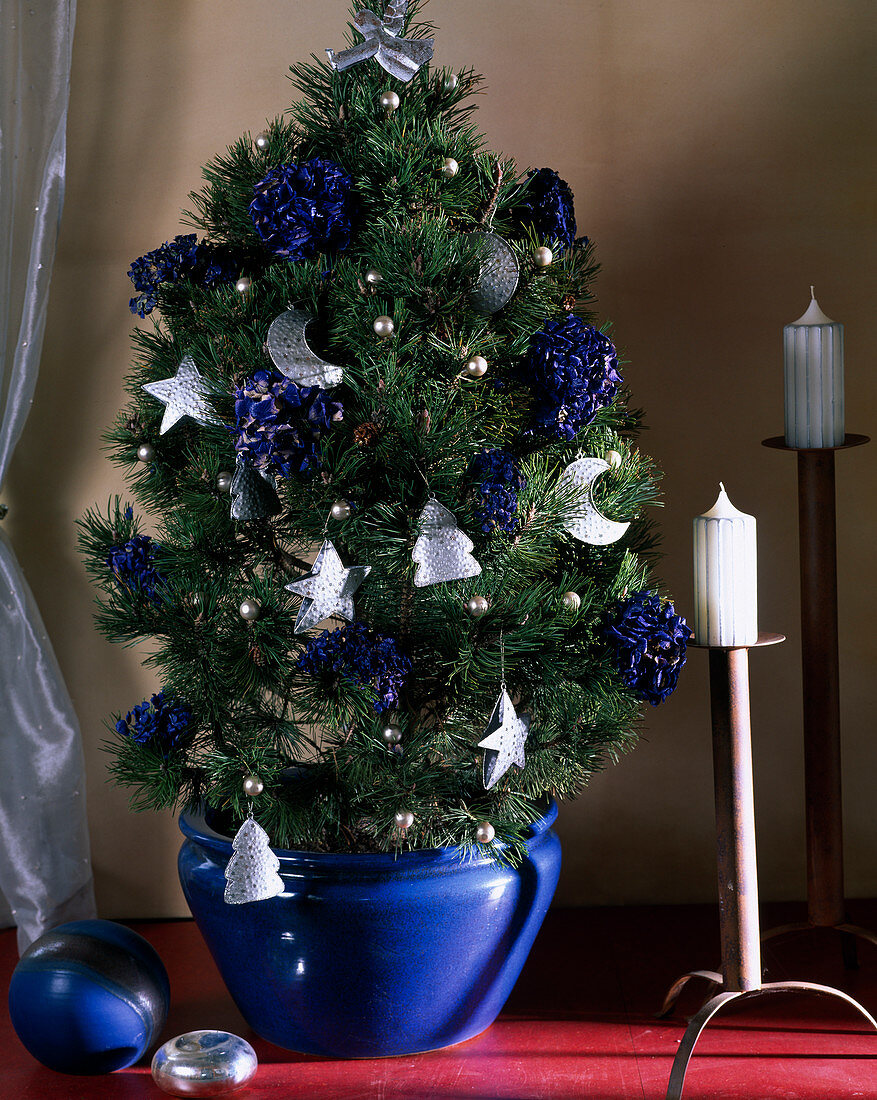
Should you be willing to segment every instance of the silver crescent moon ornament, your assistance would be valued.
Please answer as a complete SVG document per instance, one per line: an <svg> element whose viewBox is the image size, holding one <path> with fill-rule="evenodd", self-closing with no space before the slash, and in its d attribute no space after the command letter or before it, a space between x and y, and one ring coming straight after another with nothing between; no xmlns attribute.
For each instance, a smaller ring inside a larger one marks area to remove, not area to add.
<svg viewBox="0 0 877 1100"><path fill-rule="evenodd" d="M630 523L610 520L599 512L593 501L593 485L596 478L610 469L610 464L597 457L583 457L570 464L562 473L558 482L559 486L573 485L578 491L577 505L564 517L564 527L576 539L592 545L608 545L619 540L628 530Z"/></svg>
<svg viewBox="0 0 877 1100"><path fill-rule="evenodd" d="M485 253L481 265L479 275L469 294L470 304L479 312L492 314L503 308L511 299L516 291L519 279L519 266L517 258L511 246L500 236L491 232L480 232L476 235L486 243Z"/></svg>
<svg viewBox="0 0 877 1100"><path fill-rule="evenodd" d="M343 368L322 359L312 351L305 338L305 331L308 324L315 319L314 315L302 310L289 309L274 319L269 328L266 340L266 346L273 362L280 372L300 386L317 386L321 388L329 388L340 383L343 376Z"/></svg>

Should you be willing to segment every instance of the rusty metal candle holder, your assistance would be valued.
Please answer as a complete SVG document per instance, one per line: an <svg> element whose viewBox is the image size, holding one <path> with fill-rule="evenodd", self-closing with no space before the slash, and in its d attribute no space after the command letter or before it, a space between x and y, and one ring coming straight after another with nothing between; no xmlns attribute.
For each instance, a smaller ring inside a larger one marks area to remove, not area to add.
<svg viewBox="0 0 877 1100"><path fill-rule="evenodd" d="M812 983L796 981L762 983L750 716L749 711L748 647L723 648L694 645L709 652L711 708L715 793L722 972L690 971L675 982L667 994L660 1016L670 1014L684 985L693 978L703 978L721 989L690 1020L673 1062L665 1100L681 1099L687 1068L700 1034L715 1015L731 1002L785 992L807 992L839 998L862 1014L876 1030L877 1022L856 1000L840 990ZM759 633L756 648L783 642L782 634Z"/></svg>
<svg viewBox="0 0 877 1100"><path fill-rule="evenodd" d="M839 446L805 450L786 445L784 437L773 437L762 441L765 447L797 452L802 639L803 707L808 920L779 926L764 932L763 939L810 928L833 928L841 933L844 964L849 968L857 967L856 936L877 945L877 934L848 922L845 902L843 853L838 636L835 452L866 444L870 437L848 434Z"/></svg>

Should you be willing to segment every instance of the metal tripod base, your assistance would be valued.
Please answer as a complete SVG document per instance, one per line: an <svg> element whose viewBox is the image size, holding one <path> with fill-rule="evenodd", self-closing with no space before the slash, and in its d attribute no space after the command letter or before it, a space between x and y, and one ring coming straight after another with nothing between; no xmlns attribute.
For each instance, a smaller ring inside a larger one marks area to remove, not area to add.
<svg viewBox="0 0 877 1100"><path fill-rule="evenodd" d="M843 1001L863 1016L876 1031L877 1021L861 1004L847 994L834 988L807 982L784 981L773 983L767 983L750 990L721 992L708 1001L689 1022L674 1059L665 1100L680 1100L689 1063L700 1035L711 1020L730 1002L745 999L752 1000L764 995L788 992L797 993L807 992L819 995L835 997ZM677 987L681 988L690 977L703 976L711 979L722 976L706 971L698 971L684 976L673 986L668 994L668 999Z"/></svg>
<svg viewBox="0 0 877 1100"><path fill-rule="evenodd" d="M671 1015L682 992L687 983L693 979L703 979L707 984L707 992L706 1001L710 1000L710 995L713 987L720 988L725 984L720 972L704 970L694 970L682 975L669 989L666 995L660 1011L656 1014L659 1019L667 1017Z"/></svg>
<svg viewBox="0 0 877 1100"><path fill-rule="evenodd" d="M762 942L794 932L811 931L815 929L827 928L841 934L841 948L844 966L849 970L854 970L858 968L858 956L856 940L861 939L877 947L877 934L863 927L846 922L828 925L821 925L808 921L800 921L774 927L762 933L761 938Z"/></svg>

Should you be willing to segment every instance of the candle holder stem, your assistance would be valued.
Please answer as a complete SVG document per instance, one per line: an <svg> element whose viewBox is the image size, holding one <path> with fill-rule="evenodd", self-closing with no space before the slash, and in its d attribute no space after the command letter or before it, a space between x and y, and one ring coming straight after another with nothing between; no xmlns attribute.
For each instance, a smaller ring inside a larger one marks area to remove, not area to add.
<svg viewBox="0 0 877 1100"><path fill-rule="evenodd" d="M839 446L805 450L786 445L784 436L763 440L765 447L797 452L804 752L807 878L807 921L774 927L763 934L763 940L810 928L833 928L840 932L844 965L851 970L857 966L856 939L864 939L877 945L877 934L849 923L846 916L843 843L838 624L835 452L869 443L868 436L847 434Z"/></svg>
<svg viewBox="0 0 877 1100"><path fill-rule="evenodd" d="M836 927L845 922L838 634L835 462L834 451L798 451L798 483L805 796L808 903L808 920L814 927Z"/></svg>
<svg viewBox="0 0 877 1100"><path fill-rule="evenodd" d="M706 1025L728 1004L743 998L750 1000L769 994L806 992L839 999L861 1014L877 1031L877 1021L852 996L831 987L798 981L762 983L749 696L747 647L726 648L695 646L709 649L711 711L713 744L722 974L709 971L691 971L674 983L665 1000L662 1016L670 1013L683 986L693 977L704 978L720 989L689 1022L674 1059L665 1100L681 1100L686 1073L697 1042ZM783 635L759 634L757 647L783 641Z"/></svg>
<svg viewBox="0 0 877 1100"><path fill-rule="evenodd" d="M742 991L755 988L761 984L761 968L754 805L749 705L748 652L746 648L724 649L710 648L709 658L719 893L720 929L723 987L727 991Z"/></svg>

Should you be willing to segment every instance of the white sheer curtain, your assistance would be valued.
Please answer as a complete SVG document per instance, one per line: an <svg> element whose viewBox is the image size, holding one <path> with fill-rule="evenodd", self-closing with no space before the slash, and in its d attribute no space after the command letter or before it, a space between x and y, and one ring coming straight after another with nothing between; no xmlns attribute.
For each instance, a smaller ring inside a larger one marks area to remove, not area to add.
<svg viewBox="0 0 877 1100"><path fill-rule="evenodd" d="M77 720L36 604L9 543L0 527L0 890L6 903L0 923L17 925L20 950L57 923L94 916L94 900L85 811L84 764ZM67 117L75 0L0 0L0 489L32 402L46 321L49 285L64 194Z"/></svg>

